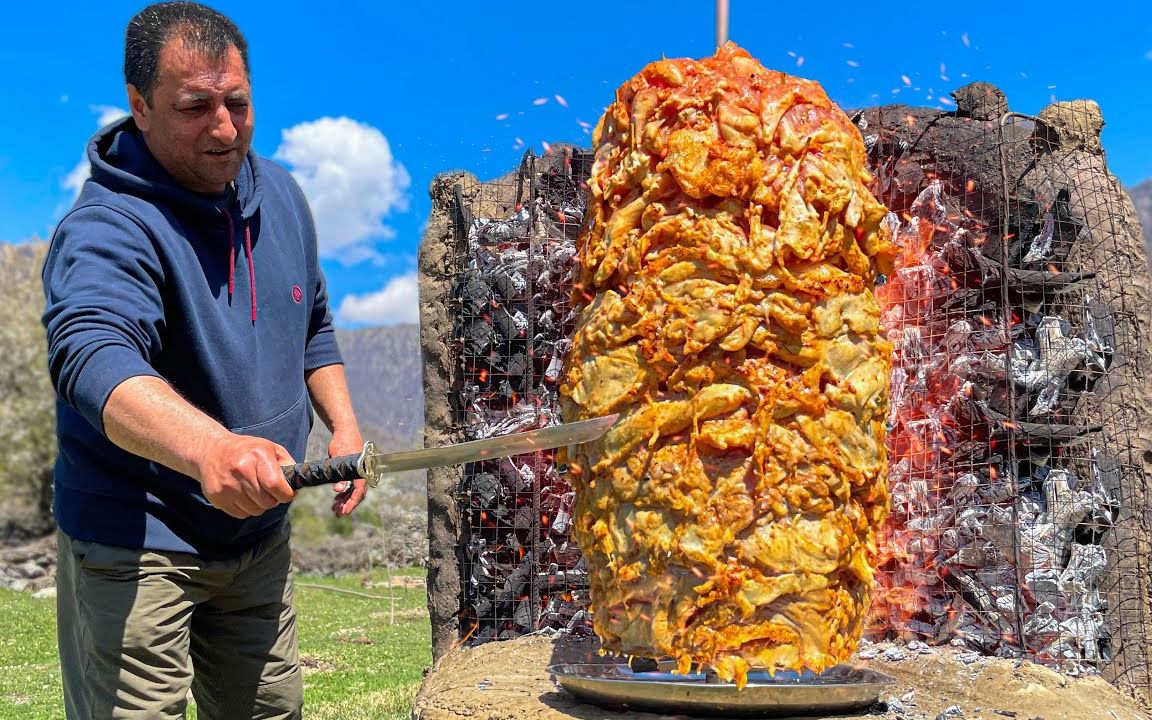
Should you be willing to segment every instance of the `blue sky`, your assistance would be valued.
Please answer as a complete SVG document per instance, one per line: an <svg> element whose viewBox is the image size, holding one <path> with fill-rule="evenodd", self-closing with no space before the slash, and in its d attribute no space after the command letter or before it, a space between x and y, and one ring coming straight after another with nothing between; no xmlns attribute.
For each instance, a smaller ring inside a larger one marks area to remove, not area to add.
<svg viewBox="0 0 1152 720"><path fill-rule="evenodd" d="M234 18L249 39L256 113L255 149L288 165L300 177L320 225L322 252L339 324L353 326L415 320L415 256L428 210L427 186L437 172L462 168L488 179L514 168L526 146L541 152L543 141L589 143L588 127L596 122L617 86L655 58L708 55L714 48L713 0L615 3L529 2L243 2L220 0L211 4ZM975 79L1000 85L1015 111L1035 114L1052 99L1095 98L1105 116L1104 144L1113 170L1127 186L1152 177L1152 9L1144 2L1048 3L927 2L877 4L730 1L730 36L767 66L818 80L844 108L893 102L938 106L949 91ZM88 2L9 3L0 30L0 62L10 80L0 115L0 241L17 242L48 235L71 202L84 146L99 122L126 106L121 70L124 25L143 2Z"/></svg>

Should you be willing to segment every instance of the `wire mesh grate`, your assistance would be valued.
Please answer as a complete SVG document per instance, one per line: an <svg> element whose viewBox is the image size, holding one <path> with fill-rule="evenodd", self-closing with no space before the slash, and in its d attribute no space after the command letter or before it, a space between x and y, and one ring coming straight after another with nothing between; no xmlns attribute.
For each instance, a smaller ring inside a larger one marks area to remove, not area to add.
<svg viewBox="0 0 1152 720"><path fill-rule="evenodd" d="M458 271L452 299L455 320L450 343L456 380L452 395L457 428L467 440L544 427L559 422L556 388L575 319L570 303L574 241L583 217L591 159L587 150L559 147L541 158L527 151L516 173L482 185L466 202L463 188L456 187L455 250L453 265ZM580 554L568 534L574 494L552 452L477 462L465 467L458 496L462 527L461 565L462 599L461 625L469 642L505 639L545 628L563 628L576 633L586 628L587 584Z"/></svg>
<svg viewBox="0 0 1152 720"><path fill-rule="evenodd" d="M1012 113L982 119L912 108L890 107L861 112L856 119L869 145L876 192L893 213L888 219L901 252L894 271L878 290L886 332L894 345L889 444L892 512L880 544L882 564L872 626L874 635L935 642L962 642L983 654L1032 658L1073 672L1130 666L1135 685L1147 688L1147 658L1118 657L1120 644L1144 643L1148 630L1143 587L1126 594L1116 585L1125 574L1147 581L1144 560L1123 538L1139 535L1144 477L1132 458L1133 398L1124 398L1122 378L1142 359L1117 326L1134 319L1122 296L1123 278L1104 278L1103 266L1124 267L1101 255L1098 241L1123 210L1108 207L1103 193L1086 191L1084 178L1039 176L1045 128L1040 120Z"/></svg>

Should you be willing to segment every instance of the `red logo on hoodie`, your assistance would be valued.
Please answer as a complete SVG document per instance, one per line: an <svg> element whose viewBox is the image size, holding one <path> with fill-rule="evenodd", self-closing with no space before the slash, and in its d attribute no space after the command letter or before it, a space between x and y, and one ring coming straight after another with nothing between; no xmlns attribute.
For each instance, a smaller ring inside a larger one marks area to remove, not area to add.
<svg viewBox="0 0 1152 720"><path fill-rule="evenodd" d="M291 292L294 302L298 304L301 303L303 295L301 287L298 285L293 285Z"/></svg>

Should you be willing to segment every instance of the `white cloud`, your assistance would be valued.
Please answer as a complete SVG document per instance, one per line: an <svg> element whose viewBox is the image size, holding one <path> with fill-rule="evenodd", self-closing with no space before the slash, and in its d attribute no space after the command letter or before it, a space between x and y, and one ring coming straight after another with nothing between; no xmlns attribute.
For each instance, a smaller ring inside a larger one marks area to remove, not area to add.
<svg viewBox="0 0 1152 720"><path fill-rule="evenodd" d="M342 324L355 323L382 325L418 322L418 308L419 296L416 272L392 278L381 290L361 295L348 295L342 301L336 314L338 322Z"/></svg>
<svg viewBox="0 0 1152 720"><path fill-rule="evenodd" d="M90 164L86 156L61 180L61 187L72 191L72 200L74 201L79 194L85 181L90 175Z"/></svg>
<svg viewBox="0 0 1152 720"><path fill-rule="evenodd" d="M61 187L72 191L72 201L78 196L86 180L90 175L90 164L87 158L87 145L78 164L61 181ZM118 107L105 105L90 106L91 111L97 115L96 129L100 129L113 122L128 115L128 112Z"/></svg>
<svg viewBox="0 0 1152 720"><path fill-rule="evenodd" d="M346 264L364 261L376 255L375 242L393 237L395 231L384 223L384 218L392 212L406 210L410 178L408 172L394 157L388 140L378 128L345 117L323 117L282 131L282 142L273 157L288 164L308 199L316 224L321 255L337 259Z"/></svg>
<svg viewBox="0 0 1152 720"><path fill-rule="evenodd" d="M98 115L97 128L102 128L128 115L128 111L115 106L103 105L91 106L91 110Z"/></svg>

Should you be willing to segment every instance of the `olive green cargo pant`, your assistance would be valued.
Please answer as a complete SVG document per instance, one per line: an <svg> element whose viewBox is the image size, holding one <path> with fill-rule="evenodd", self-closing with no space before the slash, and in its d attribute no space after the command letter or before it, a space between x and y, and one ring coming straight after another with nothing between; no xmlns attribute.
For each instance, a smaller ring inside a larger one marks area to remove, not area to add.
<svg viewBox="0 0 1152 720"><path fill-rule="evenodd" d="M301 718L302 692L290 567L288 526L283 533L235 559L209 562L190 554L149 552L73 540L59 532L57 581L58 629L66 715L69 720L91 720L107 718L184 718L189 688L195 698L199 719Z"/></svg>

